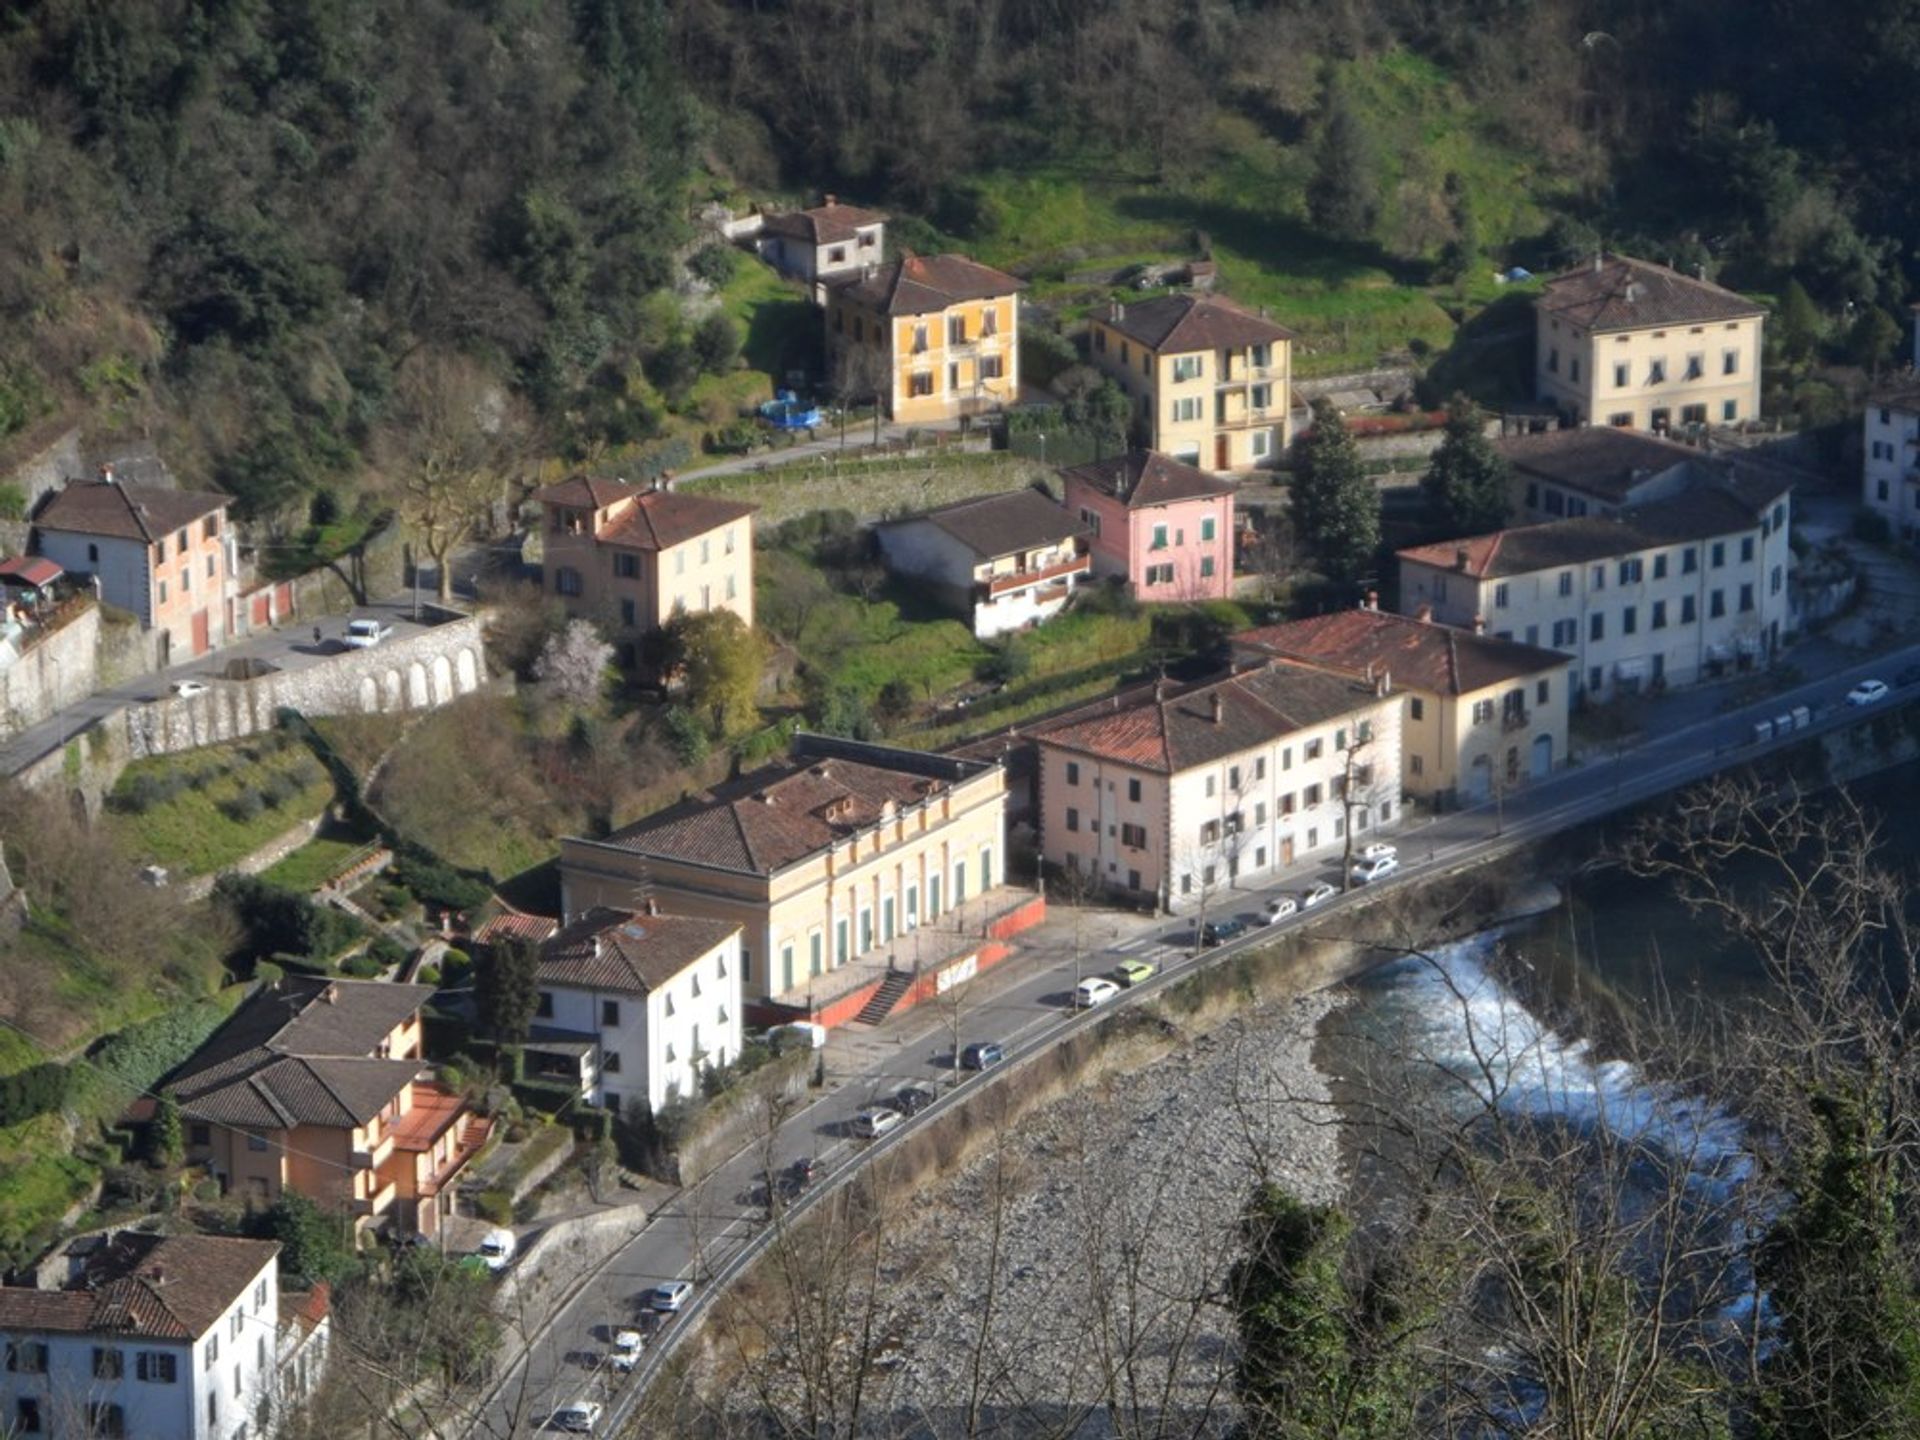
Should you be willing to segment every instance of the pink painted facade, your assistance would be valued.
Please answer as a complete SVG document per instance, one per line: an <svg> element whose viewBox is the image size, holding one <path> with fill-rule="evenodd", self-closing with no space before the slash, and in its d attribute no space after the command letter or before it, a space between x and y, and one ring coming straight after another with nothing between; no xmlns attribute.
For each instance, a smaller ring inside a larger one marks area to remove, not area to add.
<svg viewBox="0 0 1920 1440"><path fill-rule="evenodd" d="M1065 509L1089 525L1095 574L1124 578L1135 597L1144 602L1182 602L1229 598L1233 592L1235 499L1233 486L1191 470L1191 477L1164 473L1174 467L1187 472L1189 468L1159 456L1150 456L1147 474L1128 477L1124 463L1105 462L1063 470Z"/></svg>

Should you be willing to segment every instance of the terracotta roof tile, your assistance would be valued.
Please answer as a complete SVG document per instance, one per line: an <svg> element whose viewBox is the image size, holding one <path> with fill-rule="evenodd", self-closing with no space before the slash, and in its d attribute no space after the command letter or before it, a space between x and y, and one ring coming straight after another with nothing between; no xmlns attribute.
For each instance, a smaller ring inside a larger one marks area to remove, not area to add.
<svg viewBox="0 0 1920 1440"><path fill-rule="evenodd" d="M1570 657L1558 652L1386 612L1361 608L1242 632L1231 638L1236 648L1336 669L1352 675L1366 674L1368 667L1390 677L1395 689L1414 689L1455 696L1567 666Z"/></svg>
<svg viewBox="0 0 1920 1440"><path fill-rule="evenodd" d="M1102 321L1127 337L1159 353L1179 353L1277 343L1294 339L1293 332L1248 308L1222 296L1171 295L1117 305Z"/></svg>
<svg viewBox="0 0 1920 1440"><path fill-rule="evenodd" d="M229 505L229 497L220 494L99 481L75 481L52 495L31 522L39 529L136 540L149 544Z"/></svg>
<svg viewBox="0 0 1920 1440"><path fill-rule="evenodd" d="M108 1335L151 1339L198 1340L278 1257L278 1242L195 1235L165 1237L145 1234L123 1234L89 1260L88 1289L52 1291L0 1286L0 1331Z"/></svg>
<svg viewBox="0 0 1920 1440"><path fill-rule="evenodd" d="M792 237L817 245L849 242L856 239L859 228L885 223L889 217L883 213L830 200L817 207L766 215L762 229L767 233Z"/></svg>
<svg viewBox="0 0 1920 1440"><path fill-rule="evenodd" d="M609 508L621 500L645 493L644 488L616 478L578 475L539 489L532 496L537 502L565 507L596 510Z"/></svg>
<svg viewBox="0 0 1920 1440"><path fill-rule="evenodd" d="M889 315L937 313L964 301L1011 295L1024 288L1021 280L957 254L924 257L908 254L866 277L845 285L839 293L854 302Z"/></svg>
<svg viewBox="0 0 1920 1440"><path fill-rule="evenodd" d="M1054 543L1089 533L1088 528L1048 496L1032 488L969 498L888 524L930 523L953 537L980 559L987 560Z"/></svg>
<svg viewBox="0 0 1920 1440"><path fill-rule="evenodd" d="M1592 333L1731 320L1764 315L1766 308L1710 281L1689 277L1669 268L1624 256L1608 254L1570 269L1548 281L1537 302L1542 310Z"/></svg>
<svg viewBox="0 0 1920 1440"><path fill-rule="evenodd" d="M1503 438L1494 446L1518 472L1569 486L1612 503L1625 503L1633 486L1644 481L1649 475L1681 465L1709 466L1712 462L1706 452L1635 431L1611 426L1591 426L1582 428L1562 429Z"/></svg>
<svg viewBox="0 0 1920 1440"><path fill-rule="evenodd" d="M742 927L729 921L640 913L597 907L567 925L541 947L539 974L542 984L646 994L663 987L677 975L738 933Z"/></svg>
<svg viewBox="0 0 1920 1440"><path fill-rule="evenodd" d="M1190 500L1234 494L1238 487L1182 461L1151 451L1137 449L1121 455L1061 469L1060 473L1123 501L1128 509L1138 509Z"/></svg>
<svg viewBox="0 0 1920 1440"><path fill-rule="evenodd" d="M631 504L597 537L602 543L650 551L666 550L755 513L757 505L671 490L650 490L637 494Z"/></svg>

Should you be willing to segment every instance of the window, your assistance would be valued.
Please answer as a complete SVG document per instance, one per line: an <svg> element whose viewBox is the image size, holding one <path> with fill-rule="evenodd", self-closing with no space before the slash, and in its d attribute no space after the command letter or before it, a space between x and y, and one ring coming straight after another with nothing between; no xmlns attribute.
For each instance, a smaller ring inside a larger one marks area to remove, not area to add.
<svg viewBox="0 0 1920 1440"><path fill-rule="evenodd" d="M1494 702L1489 699L1483 699L1474 702L1472 709L1472 723L1476 725L1490 723L1494 717Z"/></svg>
<svg viewBox="0 0 1920 1440"><path fill-rule="evenodd" d="M1200 379L1202 371L1202 358L1198 355L1174 357L1172 364L1172 379L1176 382L1181 382Z"/></svg>
<svg viewBox="0 0 1920 1440"><path fill-rule="evenodd" d="M1681 597L1681 624L1692 624L1697 618L1697 609L1695 597L1691 595Z"/></svg>
<svg viewBox="0 0 1920 1440"><path fill-rule="evenodd" d="M981 331L982 336L994 336L999 332L997 323L998 311L994 306L989 305L982 310L981 315L982 326Z"/></svg>
<svg viewBox="0 0 1920 1440"><path fill-rule="evenodd" d="M1212 577L1215 573L1215 557L1209 555L1200 557L1199 574L1203 577Z"/></svg>
<svg viewBox="0 0 1920 1440"><path fill-rule="evenodd" d="M1769 593L1776 595L1781 592L1783 581L1783 572L1781 566L1776 565L1772 568L1769 585Z"/></svg>
<svg viewBox="0 0 1920 1440"><path fill-rule="evenodd" d="M1142 798L1142 782L1137 778L1129 778L1128 783L1128 798L1130 802L1139 803Z"/></svg>
<svg viewBox="0 0 1920 1440"><path fill-rule="evenodd" d="M1698 568L1696 547L1688 546L1681 553L1681 571L1682 575L1696 573Z"/></svg>
<svg viewBox="0 0 1920 1440"><path fill-rule="evenodd" d="M1596 642L1602 640L1605 634L1604 613L1596 612L1589 618L1589 639Z"/></svg>
<svg viewBox="0 0 1920 1440"><path fill-rule="evenodd" d="M1725 544L1721 541L1714 541L1710 549L1710 561L1712 568L1722 568L1725 563Z"/></svg>
<svg viewBox="0 0 1920 1440"><path fill-rule="evenodd" d="M35 1435L43 1433L40 1400L35 1397L20 1397L16 1403L16 1430L23 1435Z"/></svg>
<svg viewBox="0 0 1920 1440"><path fill-rule="evenodd" d="M1227 785L1230 791L1238 792L1241 787L1241 771L1239 766L1229 766Z"/></svg>
<svg viewBox="0 0 1920 1440"><path fill-rule="evenodd" d="M1205 794L1208 798L1212 798L1216 792L1216 777L1212 775L1208 775L1205 779Z"/></svg>
<svg viewBox="0 0 1920 1440"><path fill-rule="evenodd" d="M1709 618L1722 618L1725 612L1724 594L1722 590L1716 589L1709 594Z"/></svg>
<svg viewBox="0 0 1920 1440"><path fill-rule="evenodd" d="M1648 384L1655 385L1664 383L1666 379L1666 369L1664 359L1657 359L1649 362Z"/></svg>
<svg viewBox="0 0 1920 1440"><path fill-rule="evenodd" d="M1002 356L995 354L981 357L978 362L979 377L984 380L1000 379L1004 378L1004 360Z"/></svg>
<svg viewBox="0 0 1920 1440"><path fill-rule="evenodd" d="M1409 710L1410 718L1415 721L1421 721L1424 717L1424 703L1422 697L1414 696L1409 698Z"/></svg>
<svg viewBox="0 0 1920 1440"><path fill-rule="evenodd" d="M967 343L968 337L966 319L964 315L957 315L948 317L948 343L952 345L961 345Z"/></svg>
<svg viewBox="0 0 1920 1440"><path fill-rule="evenodd" d="M1168 526L1160 523L1152 527L1150 547L1155 550L1161 550L1167 548L1169 531Z"/></svg>
<svg viewBox="0 0 1920 1440"><path fill-rule="evenodd" d="M615 574L619 578L633 579L638 577L638 557L630 552L616 552L614 559Z"/></svg>
<svg viewBox="0 0 1920 1440"><path fill-rule="evenodd" d="M845 917L835 921L835 940L834 961L835 967L844 966L850 958L850 929L849 922Z"/></svg>
<svg viewBox="0 0 1920 1440"><path fill-rule="evenodd" d="M1630 383L1630 372L1629 365L1625 363L1615 363L1614 368L1614 388L1627 388Z"/></svg>
<svg viewBox="0 0 1920 1440"><path fill-rule="evenodd" d="M1169 563L1147 567L1145 581L1148 586L1174 583L1174 567Z"/></svg>
<svg viewBox="0 0 1920 1440"><path fill-rule="evenodd" d="M1605 590L1606 580L1606 570L1604 565L1594 565L1591 570L1591 581L1590 588L1595 591Z"/></svg>
<svg viewBox="0 0 1920 1440"><path fill-rule="evenodd" d="M206 558L206 575L210 578L214 577L217 572L217 563L215 555L208 555Z"/></svg>
<svg viewBox="0 0 1920 1440"><path fill-rule="evenodd" d="M1256 827L1264 827L1267 819L1267 807L1265 802L1256 802L1254 816L1254 823Z"/></svg>
<svg viewBox="0 0 1920 1440"><path fill-rule="evenodd" d="M1735 421L1738 417L1738 401L1731 399L1722 402L1722 420L1726 422Z"/></svg>
<svg viewBox="0 0 1920 1440"><path fill-rule="evenodd" d="M1744 583L1740 586L1739 597L1739 609L1741 613L1751 612L1755 607L1755 599L1754 588L1751 583Z"/></svg>
<svg viewBox="0 0 1920 1440"><path fill-rule="evenodd" d="M1295 813L1296 797L1293 792L1288 792L1280 797L1278 801L1278 814L1282 816L1289 816Z"/></svg>
<svg viewBox="0 0 1920 1440"><path fill-rule="evenodd" d="M910 378L910 395L916 397L924 397L933 395L933 376L931 371L926 370L914 371Z"/></svg>
<svg viewBox="0 0 1920 1440"><path fill-rule="evenodd" d="M554 1002L552 992L539 992L535 1013L536 1018L551 1019L554 1012Z"/></svg>
<svg viewBox="0 0 1920 1440"><path fill-rule="evenodd" d="M1558 592L1561 597L1570 597L1573 593L1573 571L1562 571L1558 578Z"/></svg>
<svg viewBox="0 0 1920 1440"><path fill-rule="evenodd" d="M809 937L809 973L816 976L822 973L823 963L823 935L816 930ZM912 906L910 902L908 913L912 914Z"/></svg>
<svg viewBox="0 0 1920 1440"><path fill-rule="evenodd" d="M582 594L582 578L579 571L570 567L560 567L556 569L554 582L556 593L563 596L578 596Z"/></svg>
<svg viewBox="0 0 1920 1440"><path fill-rule="evenodd" d="M1078 808L1070 807L1066 810L1065 821L1065 829L1070 832L1078 832L1080 828Z"/></svg>
<svg viewBox="0 0 1920 1440"><path fill-rule="evenodd" d="M1212 820L1203 823L1200 830L1200 843L1208 845L1217 844L1220 838L1221 832L1220 821Z"/></svg>
<svg viewBox="0 0 1920 1440"><path fill-rule="evenodd" d="M249 1133L247 1139L247 1147L249 1151L258 1153L265 1152L268 1148L268 1143L264 1135L255 1133Z"/></svg>
<svg viewBox="0 0 1920 1440"><path fill-rule="evenodd" d="M1739 352L1733 349L1723 350L1723 375L1731 376L1739 374ZM1883 410L1883 423L1885 413Z"/></svg>
<svg viewBox="0 0 1920 1440"><path fill-rule="evenodd" d="M1079 782L1079 766L1077 762L1069 761L1066 765L1066 784L1078 786Z"/></svg>
<svg viewBox="0 0 1920 1440"><path fill-rule="evenodd" d="M632 627L637 624L637 612L636 603L631 597L623 597L620 601L620 618L623 626Z"/></svg>
<svg viewBox="0 0 1920 1440"><path fill-rule="evenodd" d="M1303 749L1304 759L1310 761L1321 758L1323 751L1323 739L1315 738L1305 742Z"/></svg>
<svg viewBox="0 0 1920 1440"><path fill-rule="evenodd" d="M1551 688L1550 680L1542 679L1537 682L1536 689L1536 704L1545 705L1549 703Z"/></svg>
<svg viewBox="0 0 1920 1440"><path fill-rule="evenodd" d="M168 597L168 589L167 584L163 579L158 583L159 601L162 604L166 604Z"/></svg>
<svg viewBox="0 0 1920 1440"><path fill-rule="evenodd" d="M154 551L155 564L164 564L167 558L167 540L163 537L155 542Z"/></svg>
<svg viewBox="0 0 1920 1440"><path fill-rule="evenodd" d="M1549 350L1546 367L1549 372L1557 374L1560 368L1558 348L1556 347Z"/></svg>
<svg viewBox="0 0 1920 1440"><path fill-rule="evenodd" d="M1602 666L1592 666L1588 675L1588 689L1595 691L1601 691L1604 687L1604 672Z"/></svg>
<svg viewBox="0 0 1920 1440"><path fill-rule="evenodd" d="M92 1376L97 1379L117 1380L122 1378L124 1371L124 1363L123 1352L117 1348L109 1347L94 1347L92 1353Z"/></svg>
<svg viewBox="0 0 1920 1440"><path fill-rule="evenodd" d="M1177 423L1200 421L1204 415L1204 400L1200 397L1181 397L1175 399L1172 406L1172 420Z"/></svg>
<svg viewBox="0 0 1920 1440"><path fill-rule="evenodd" d="M1293 763L1293 754L1291 745L1282 748L1281 757L1281 768L1284 770L1290 770Z"/></svg>
<svg viewBox="0 0 1920 1440"><path fill-rule="evenodd" d="M1754 536L1746 536L1741 539L1740 546L1740 559L1742 563L1750 563L1754 560L1755 546Z"/></svg>
<svg viewBox="0 0 1920 1440"><path fill-rule="evenodd" d="M1650 622L1650 630L1660 630L1667 627L1667 601L1659 600L1652 603Z"/></svg>
<svg viewBox="0 0 1920 1440"><path fill-rule="evenodd" d="M1622 616L1622 635L1631 635L1637 633L1637 609L1633 606L1623 607Z"/></svg>
<svg viewBox="0 0 1920 1440"><path fill-rule="evenodd" d="M1144 850L1147 845L1146 831L1143 825L1123 823L1121 827L1121 844L1129 849Z"/></svg>
<svg viewBox="0 0 1920 1440"><path fill-rule="evenodd" d="M1618 570L1618 584L1624 585L1640 583L1643 577L1642 562L1639 558L1620 560Z"/></svg>
<svg viewBox="0 0 1920 1440"><path fill-rule="evenodd" d="M948 364L947 371L947 388L949 392L957 392L961 387L959 363Z"/></svg>
<svg viewBox="0 0 1920 1440"><path fill-rule="evenodd" d="M1424 768L1423 757L1418 754L1413 754L1408 757L1409 761L1409 770L1411 774L1417 776L1423 774Z"/></svg>
<svg viewBox="0 0 1920 1440"><path fill-rule="evenodd" d="M209 1337L204 1350L204 1366L211 1370L217 1362L219 1354L219 1338L216 1333Z"/></svg>
<svg viewBox="0 0 1920 1440"><path fill-rule="evenodd" d="M1259 756L1254 760L1253 777L1256 781L1263 780L1267 773L1267 761L1265 756Z"/></svg>
<svg viewBox="0 0 1920 1440"><path fill-rule="evenodd" d="M1617 412L1609 416L1608 423L1612 428L1632 428L1634 421L1633 412Z"/></svg>
<svg viewBox="0 0 1920 1440"><path fill-rule="evenodd" d="M1653 576L1656 581L1667 577L1668 569L1668 557L1664 551L1654 556Z"/></svg>
<svg viewBox="0 0 1920 1440"><path fill-rule="evenodd" d="M927 325L923 323L913 326L911 338L911 353L918 354L925 353L929 346Z"/></svg>
<svg viewBox="0 0 1920 1440"><path fill-rule="evenodd" d="M1335 729L1333 743L1335 751L1341 751L1347 749L1347 731L1344 727Z"/></svg>
<svg viewBox="0 0 1920 1440"><path fill-rule="evenodd" d="M209 1426L215 1426L218 1422L218 1393L209 1393L208 1398L207 1413Z"/></svg>
<svg viewBox="0 0 1920 1440"><path fill-rule="evenodd" d="M257 1312L266 1309L268 1286L267 1282L263 1279L256 1284L254 1295L254 1307Z"/></svg>
<svg viewBox="0 0 1920 1440"><path fill-rule="evenodd" d="M620 1005L617 1000L602 1000L600 1009L601 1011L600 1020L603 1028L617 1027L620 1023Z"/></svg>
<svg viewBox="0 0 1920 1440"><path fill-rule="evenodd" d="M1201 542L1211 542L1215 540L1217 532L1215 516L1206 516L1201 519L1200 534Z"/></svg>
<svg viewBox="0 0 1920 1440"><path fill-rule="evenodd" d="M86 1409L87 1433L102 1440L115 1440L126 1435L124 1413L120 1404L105 1402L88 1402Z"/></svg>
<svg viewBox="0 0 1920 1440"><path fill-rule="evenodd" d="M229 1340L238 1341L245 1316L243 1311L236 1310L230 1315L229 1328Z"/></svg>
<svg viewBox="0 0 1920 1440"><path fill-rule="evenodd" d="M1577 622L1571 618L1554 622L1551 643L1556 647L1569 647L1577 642Z"/></svg>
<svg viewBox="0 0 1920 1440"><path fill-rule="evenodd" d="M1494 588L1494 604L1496 608L1507 608L1509 601L1509 585L1505 582L1500 582Z"/></svg>
<svg viewBox="0 0 1920 1440"><path fill-rule="evenodd" d="M1322 802L1322 786L1318 783L1306 786L1303 792L1303 804L1309 808L1317 806Z"/></svg>
<svg viewBox="0 0 1920 1440"><path fill-rule="evenodd" d="M1118 354L1120 364L1124 367L1130 364L1130 345L1124 340L1120 342Z"/></svg>
<svg viewBox="0 0 1920 1440"><path fill-rule="evenodd" d="M1569 358L1569 377L1571 382L1578 383L1581 378L1581 361L1577 355Z"/></svg>
<svg viewBox="0 0 1920 1440"><path fill-rule="evenodd" d="M1704 374L1704 355L1697 353L1687 355L1684 379L1689 381L1701 379Z"/></svg>

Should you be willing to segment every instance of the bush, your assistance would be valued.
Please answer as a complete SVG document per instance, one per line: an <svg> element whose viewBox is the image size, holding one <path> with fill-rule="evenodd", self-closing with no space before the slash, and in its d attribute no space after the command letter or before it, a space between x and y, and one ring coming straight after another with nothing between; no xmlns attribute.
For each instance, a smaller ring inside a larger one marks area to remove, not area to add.
<svg viewBox="0 0 1920 1440"><path fill-rule="evenodd" d="M241 825L257 818L270 803L259 791L247 787L221 803L219 809L229 819Z"/></svg>
<svg viewBox="0 0 1920 1440"><path fill-rule="evenodd" d="M734 274L735 256L732 247L716 241L695 252L686 262L688 271L696 278L717 289L727 284Z"/></svg>
<svg viewBox="0 0 1920 1440"><path fill-rule="evenodd" d="M254 955L284 955L323 960L341 951L361 933L359 923L335 909L319 907L305 896L251 876L226 873L215 882L214 897L234 914L246 933L245 948Z"/></svg>
<svg viewBox="0 0 1920 1440"><path fill-rule="evenodd" d="M443 954L440 970L442 983L450 985L457 984L469 976L472 970L472 960L469 954L461 949L450 947Z"/></svg>
<svg viewBox="0 0 1920 1440"><path fill-rule="evenodd" d="M219 1025L227 1013L224 1006L212 1001L203 1001L171 1009L153 1018L128 1027L98 1042L89 1053L89 1061L100 1071L133 1091L150 1091L161 1078L187 1059Z"/></svg>
<svg viewBox="0 0 1920 1440"><path fill-rule="evenodd" d="M425 903L453 910L470 910L478 907L488 899L490 892L485 885L462 874L426 850L411 847L396 857L391 874L415 896Z"/></svg>
<svg viewBox="0 0 1920 1440"><path fill-rule="evenodd" d="M64 1104L69 1092L70 1076L65 1065L48 1062L34 1065L0 1079L0 1126L11 1126L58 1109Z"/></svg>
<svg viewBox="0 0 1920 1440"><path fill-rule="evenodd" d="M710 754L710 740L705 726L691 710L683 706L674 706L667 711L663 723L669 747L676 758L684 765L691 767L703 764Z"/></svg>
<svg viewBox="0 0 1920 1440"><path fill-rule="evenodd" d="M442 982L442 973L439 967L430 964L422 966L417 975L418 983L439 987Z"/></svg>
<svg viewBox="0 0 1920 1440"><path fill-rule="evenodd" d="M391 936L386 934L379 934L371 943L368 953L384 967L392 967L404 963L409 956L405 947Z"/></svg>
<svg viewBox="0 0 1920 1440"><path fill-rule="evenodd" d="M513 1223L513 1203L506 1191L491 1188L484 1191L475 1199L475 1211L483 1218L496 1225L505 1226Z"/></svg>

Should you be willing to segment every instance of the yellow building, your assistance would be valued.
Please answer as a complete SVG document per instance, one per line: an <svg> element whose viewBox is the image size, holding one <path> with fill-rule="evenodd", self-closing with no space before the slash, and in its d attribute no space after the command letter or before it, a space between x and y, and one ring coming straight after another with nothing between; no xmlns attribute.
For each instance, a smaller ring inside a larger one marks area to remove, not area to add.
<svg viewBox="0 0 1920 1440"><path fill-rule="evenodd" d="M1512 641L1366 607L1242 632L1232 638L1236 653L1279 658L1355 677L1377 677L1402 699L1401 752L1404 791L1443 804L1476 803L1548 775L1566 759L1572 656Z"/></svg>
<svg viewBox="0 0 1920 1440"><path fill-rule="evenodd" d="M598 906L631 910L650 897L665 913L725 920L741 925L741 992L748 1009L769 1002L818 1014L835 998L913 961L910 935L922 926L951 925L950 913L1001 884L1004 879L1006 784L1001 764L804 734L796 737L791 758L599 839L564 838L560 856L563 910L571 918Z"/></svg>
<svg viewBox="0 0 1920 1440"><path fill-rule="evenodd" d="M1759 417L1764 307L1718 285L1660 266L1622 256L1603 254L1548 281L1536 303L1536 394L1541 401L1555 405L1566 422L1600 424L1660 432L1695 426L1738 424Z"/></svg>
<svg viewBox="0 0 1920 1440"><path fill-rule="evenodd" d="M861 278L829 289L826 305L828 352L838 387L849 396L880 394L891 419L903 423L935 423L993 411L1017 400L1019 393L1016 296L1023 285L1011 276L956 254L924 257L908 253L889 265L870 270Z"/></svg>
<svg viewBox="0 0 1920 1440"><path fill-rule="evenodd" d="M1111 306L1104 317L1096 316L1090 323L1090 360L1133 398L1146 431L1146 448L1212 471L1241 471L1273 465L1291 441L1291 331L1224 297L1182 294Z"/></svg>
<svg viewBox="0 0 1920 1440"><path fill-rule="evenodd" d="M678 615L727 608L752 625L754 589L752 517L756 506L683 493L662 485L643 489L618 480L581 476L539 490L534 497L543 506L543 574L547 591L562 600L568 614L596 621L615 645L621 665L631 667L638 661L640 640Z"/></svg>

